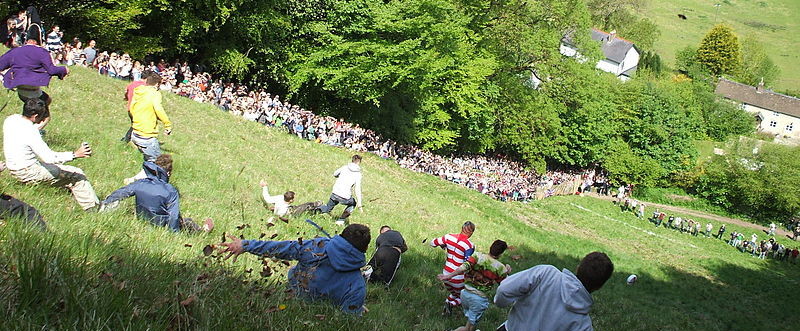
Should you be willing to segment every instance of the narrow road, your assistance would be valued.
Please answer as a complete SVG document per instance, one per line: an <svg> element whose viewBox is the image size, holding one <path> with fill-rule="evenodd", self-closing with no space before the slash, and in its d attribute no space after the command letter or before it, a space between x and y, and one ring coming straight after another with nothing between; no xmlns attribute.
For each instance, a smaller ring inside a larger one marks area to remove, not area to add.
<svg viewBox="0 0 800 331"><path fill-rule="evenodd" d="M767 227L741 220L703 212L676 206L667 205L638 200L645 203L649 207L656 207L662 210L668 210L693 216L727 223L762 231L767 229ZM609 201L615 200L615 197L609 196L599 195L595 193L589 193L587 196ZM780 228L776 229L776 235L785 236L791 236L791 233ZM716 225L714 229L719 229Z"/></svg>

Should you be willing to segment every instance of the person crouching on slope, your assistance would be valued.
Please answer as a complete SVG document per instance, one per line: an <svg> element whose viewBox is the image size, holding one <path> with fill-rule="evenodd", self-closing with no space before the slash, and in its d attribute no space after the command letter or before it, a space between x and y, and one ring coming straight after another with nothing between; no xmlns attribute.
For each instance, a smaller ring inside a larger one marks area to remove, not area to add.
<svg viewBox="0 0 800 331"><path fill-rule="evenodd" d="M182 218L180 214L179 194L176 188L168 182L172 169L172 158L170 154L162 154L157 157L154 162L147 161L143 163L143 170L146 174L145 178L137 180L115 191L101 202L101 211L107 211L115 208L120 200L133 196L136 198L136 213L138 217L149 221L157 226L166 226L175 233L184 230L191 232L198 232L202 231L209 232L213 229L213 221L209 218L205 219L205 224L201 227L188 218Z"/></svg>
<svg viewBox="0 0 800 331"><path fill-rule="evenodd" d="M334 172L333 176L337 178L332 191L331 195L327 204L317 208L317 212L327 213L331 212L334 207L340 203L346 205L345 210L336 222L337 225L343 226L355 207L362 208L363 204L361 185L362 175L360 165L362 158L358 155L353 155L351 163L341 167ZM355 199L352 195L352 191L355 191Z"/></svg>
<svg viewBox="0 0 800 331"><path fill-rule="evenodd" d="M369 245L371 235L368 227L360 224L351 224L343 229L342 233L332 238L322 237L306 240L276 241L243 240L233 236L227 236L233 241L217 245L224 247L223 253L230 253L226 258L234 257L234 263L240 254L247 252L260 256L299 261L288 273L289 287L298 296L313 300L322 299L330 300L345 312L360 315L368 310L364 305L366 294L366 281L360 270L365 264L365 253Z"/></svg>
<svg viewBox="0 0 800 331"><path fill-rule="evenodd" d="M132 135L131 140L143 155L144 162L153 162L161 154L160 143L157 137L159 133L158 125L158 121L163 122L164 132L166 135L170 135L172 131L172 124L164 110L162 104L162 96L158 89L158 85L161 81L161 76L154 74L147 77L144 85L135 88L131 103L130 112L132 119ZM143 169L138 174L131 178L126 178L125 184L147 177Z"/></svg>

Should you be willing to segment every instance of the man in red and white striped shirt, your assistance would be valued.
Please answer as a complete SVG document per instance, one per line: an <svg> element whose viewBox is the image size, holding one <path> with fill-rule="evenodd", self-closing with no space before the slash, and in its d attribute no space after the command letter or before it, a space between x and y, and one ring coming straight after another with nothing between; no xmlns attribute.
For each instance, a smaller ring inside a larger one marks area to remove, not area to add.
<svg viewBox="0 0 800 331"><path fill-rule="evenodd" d="M448 274L453 272L463 264L465 260L471 256L474 251L474 245L469 239L475 231L475 226L472 222L468 221L463 224L460 234L447 234L441 237L431 240L431 247L440 247L446 250L447 257L446 262L443 268L443 273ZM464 287L464 275L457 275L444 282L445 286L450 293L445 301L445 313L450 314L452 306L457 306L461 304L460 292Z"/></svg>

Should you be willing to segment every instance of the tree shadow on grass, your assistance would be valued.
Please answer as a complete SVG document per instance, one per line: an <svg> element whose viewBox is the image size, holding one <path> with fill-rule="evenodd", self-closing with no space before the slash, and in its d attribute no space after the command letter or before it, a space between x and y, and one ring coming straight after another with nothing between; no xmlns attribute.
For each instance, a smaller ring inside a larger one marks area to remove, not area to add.
<svg viewBox="0 0 800 331"><path fill-rule="evenodd" d="M369 284L367 302L370 312L361 318L345 315L331 304L292 299L285 286L287 265L272 261L273 274L265 278L259 275L261 261L255 256L241 256L238 263L224 262L215 254L205 257L200 246L178 248L196 252L193 257L177 260L168 253L159 255L143 251L123 235L69 234L62 238L12 225L0 227L0 239L5 245L0 251L0 312L8 329L159 329L186 330L253 329L306 330L310 328L325 330L443 330L462 325L465 320L459 309L447 318L440 314L446 292L434 276L441 271L443 256L437 252L412 249L404 255L399 273L391 287ZM745 329L789 329L788 321L798 313L789 296L798 285L790 280L793 271L788 265L780 269L751 270L721 261L707 267L714 278L703 277L669 267L652 267L650 272L626 265L629 257L616 258L612 253L611 258L617 260L615 273L604 288L594 294L595 304L592 315L596 329L626 330ZM516 272L542 263L574 271L584 252L572 255L532 249L523 244L501 256L501 261L511 264ZM507 310L492 306L478 327L490 330L506 320ZM639 281L633 286L624 285L630 273L639 274Z"/></svg>
<svg viewBox="0 0 800 331"><path fill-rule="evenodd" d="M797 282L781 271L788 271L793 265L769 266L763 270L753 270L722 261L718 261L707 268L712 277L703 277L668 266L657 266L657 271L649 272L625 264L626 259L615 262L615 272L603 288L593 294L595 304L591 314L595 328L601 330L715 330L791 329L789 321L798 315L797 302L785 294L796 292ZM515 255L524 257L516 261L519 266L515 272L531 267L528 261L538 264L549 264L575 272L583 255L568 255L551 252L533 251L523 246L515 250L506 253L505 260ZM638 282L627 286L626 279L630 274L638 274ZM613 262L615 258L614 253L609 253Z"/></svg>

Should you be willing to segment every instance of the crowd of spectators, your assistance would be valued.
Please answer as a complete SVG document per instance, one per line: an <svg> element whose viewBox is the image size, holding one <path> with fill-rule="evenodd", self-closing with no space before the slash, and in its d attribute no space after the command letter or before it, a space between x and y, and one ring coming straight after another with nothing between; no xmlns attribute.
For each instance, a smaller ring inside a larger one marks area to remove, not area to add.
<svg viewBox="0 0 800 331"><path fill-rule="evenodd" d="M544 174L538 174L525 168L523 164L501 155L438 155L411 145L404 145L383 137L375 131L333 117L318 115L298 105L291 104L276 94L272 94L261 88L253 89L243 85L216 80L200 65L191 66L186 62L151 61L145 64L132 59L129 53L98 51L94 40L89 41L85 48L77 37L68 43L62 42L63 32L55 26L48 35L48 47L56 64L94 68L100 74L124 80L139 80L143 71L150 70L159 73L163 79L160 88L199 102L212 104L224 111L264 125L281 129L300 138L356 151L374 153L383 158L395 160L402 167L418 172L429 174L465 186L502 201L526 201L558 195L575 193L588 173L584 171L549 171Z"/></svg>

